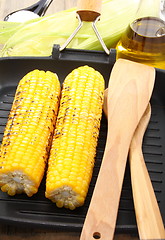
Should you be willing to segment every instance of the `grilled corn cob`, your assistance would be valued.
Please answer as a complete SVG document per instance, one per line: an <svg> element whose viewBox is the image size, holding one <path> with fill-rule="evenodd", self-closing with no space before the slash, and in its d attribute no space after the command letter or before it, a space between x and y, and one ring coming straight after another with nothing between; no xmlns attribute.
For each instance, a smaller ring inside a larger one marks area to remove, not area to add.
<svg viewBox="0 0 165 240"><path fill-rule="evenodd" d="M23 77L19 83L5 129L0 152L0 182L1 190L8 193L10 195L14 195L17 193L26 193L29 197L36 193L43 176L52 138L59 103L60 85L58 78L54 73L47 71L48 72L40 71L36 69Z"/></svg>
<svg viewBox="0 0 165 240"><path fill-rule="evenodd" d="M65 207L72 210L75 208L83 205L86 197L93 170L98 136L99 132L102 109L104 86L104 80L101 74L90 67L86 66L82 66L72 71L65 79L63 85L59 111L57 119L55 132L53 137L53 141L48 162L48 168L46 182L46 197L55 202L58 207Z"/></svg>

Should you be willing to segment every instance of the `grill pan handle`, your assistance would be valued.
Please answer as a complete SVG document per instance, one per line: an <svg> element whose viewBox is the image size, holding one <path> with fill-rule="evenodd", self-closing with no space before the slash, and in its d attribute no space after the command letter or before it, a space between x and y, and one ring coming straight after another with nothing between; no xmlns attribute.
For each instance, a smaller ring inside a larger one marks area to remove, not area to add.
<svg viewBox="0 0 165 240"><path fill-rule="evenodd" d="M95 20L99 15L100 17L101 11L102 0L80 0L78 1L77 10L78 8L77 12L79 15L82 21L90 21L90 22Z"/></svg>
<svg viewBox="0 0 165 240"><path fill-rule="evenodd" d="M106 52L108 56L110 53L109 49L107 48L96 26L97 21L100 20L101 10L102 0L78 0L77 9L76 14L77 12L77 16L79 23L76 29L75 30L66 41L60 48L60 51L64 50L71 41L82 27L83 25L83 21L93 22L92 23L92 27L97 37L105 52Z"/></svg>

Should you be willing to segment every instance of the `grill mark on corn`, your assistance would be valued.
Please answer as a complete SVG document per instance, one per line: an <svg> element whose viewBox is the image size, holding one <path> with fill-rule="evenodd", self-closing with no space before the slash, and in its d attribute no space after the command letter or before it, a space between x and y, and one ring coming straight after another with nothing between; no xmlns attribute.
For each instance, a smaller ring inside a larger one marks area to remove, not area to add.
<svg viewBox="0 0 165 240"><path fill-rule="evenodd" d="M104 87L104 80L102 76L93 69L87 66L85 66L77 69L67 76L64 82L62 90L62 94L59 111L57 119L55 133L54 132L53 142L48 163L48 169L46 183L46 197L52 200L59 207L64 207L72 209L83 205L85 200L92 174L94 164L94 160L96 152L96 148L99 131L102 112L102 108Z"/></svg>
<svg viewBox="0 0 165 240"><path fill-rule="evenodd" d="M30 196L37 192L40 183L43 176L51 143L53 133L58 109L60 90L60 84L57 77L54 73L35 70L26 75L20 82L17 89L4 134L1 150L0 169L0 184L2 191L6 192L10 195L23 192ZM5 160L1 161L5 158Z"/></svg>

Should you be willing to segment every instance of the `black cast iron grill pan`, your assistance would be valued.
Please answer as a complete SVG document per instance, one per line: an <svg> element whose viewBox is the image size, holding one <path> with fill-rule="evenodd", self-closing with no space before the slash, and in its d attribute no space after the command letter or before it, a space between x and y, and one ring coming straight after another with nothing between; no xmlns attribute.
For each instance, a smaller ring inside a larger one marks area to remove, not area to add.
<svg viewBox="0 0 165 240"><path fill-rule="evenodd" d="M0 58L0 141L2 140L3 134L7 119L13 100L16 88L20 79L28 72L35 69L44 70L49 70L58 74L61 84L68 73L72 71L73 69L83 65L88 65L101 72L104 77L107 88L110 73L116 58L115 50L113 48L109 55L101 51L93 51L65 49L61 52L58 45L54 45L51 57L12 57ZM45 177L43 180L37 194L29 198L23 194L12 197L0 191L0 222L10 224L20 224L27 226L50 228L65 231L81 231L97 177L103 154L105 145L107 129L107 121L103 113L101 124L100 134L97 149L96 162L92 179L86 200L84 206L72 211L65 209L59 209L49 200L44 197L45 187ZM152 182L164 222L165 222L165 145L165 97L164 93L165 85L165 70L156 69L156 80L151 101L152 113L151 119L144 138L143 147L143 151L145 160ZM132 195L129 167L127 164L119 208L116 228L116 232L128 233L132 232L137 233L137 228L135 216Z"/></svg>

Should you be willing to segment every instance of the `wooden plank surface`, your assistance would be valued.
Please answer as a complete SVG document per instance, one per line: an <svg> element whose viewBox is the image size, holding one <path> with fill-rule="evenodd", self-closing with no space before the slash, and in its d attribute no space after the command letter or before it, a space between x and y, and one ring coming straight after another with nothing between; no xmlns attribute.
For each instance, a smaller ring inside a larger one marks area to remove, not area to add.
<svg viewBox="0 0 165 240"><path fill-rule="evenodd" d="M52 229L51 230L47 230L32 228L14 226L3 224L0 223L0 240L54 240L78 240L79 238L79 233L69 232L58 232ZM27 7L37 2L36 0L0 0L0 21L2 21L7 14L13 11ZM73 7L76 7L77 4L77 0L54 0L51 4L45 15L49 15L59 11ZM118 234L116 234L114 240L138 240L137 236L132 235Z"/></svg>

